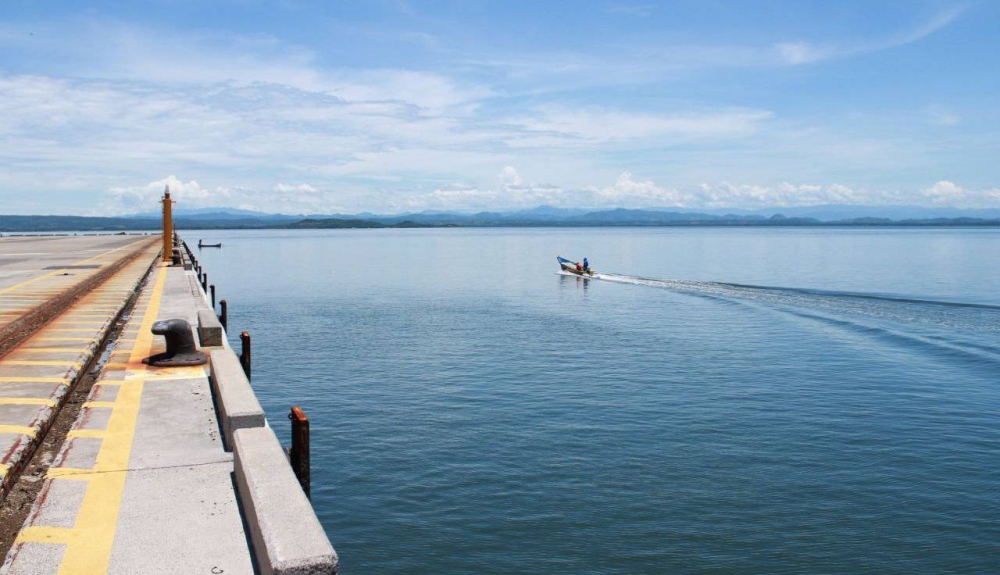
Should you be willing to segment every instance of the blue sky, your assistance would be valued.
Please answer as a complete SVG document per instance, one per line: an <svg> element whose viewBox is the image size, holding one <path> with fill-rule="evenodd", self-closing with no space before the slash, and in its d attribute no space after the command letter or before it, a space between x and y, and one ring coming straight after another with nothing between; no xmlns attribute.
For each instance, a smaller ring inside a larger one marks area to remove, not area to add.
<svg viewBox="0 0 1000 575"><path fill-rule="evenodd" d="M289 213L332 213L515 209L535 206L745 208L840 204L1000 207L1000 3L927 1L897 2L463 2L459 3L251 1L74 2L3 0L0 9L0 189L4 213L116 214L150 210L166 183L186 207L226 206Z"/></svg>

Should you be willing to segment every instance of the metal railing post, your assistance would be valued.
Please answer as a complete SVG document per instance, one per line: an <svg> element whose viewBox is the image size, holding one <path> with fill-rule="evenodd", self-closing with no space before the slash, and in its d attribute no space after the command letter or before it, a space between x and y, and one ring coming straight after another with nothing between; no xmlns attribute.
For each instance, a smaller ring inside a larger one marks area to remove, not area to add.
<svg viewBox="0 0 1000 575"><path fill-rule="evenodd" d="M252 383L252 378L251 339L250 335L247 331L243 331L240 336L242 349L239 360L248 381Z"/></svg>
<svg viewBox="0 0 1000 575"><path fill-rule="evenodd" d="M291 466L306 496L311 499L310 489L311 485L310 474L310 443L309 422L308 418L299 406L293 406L289 415L291 422L292 444L289 456Z"/></svg>

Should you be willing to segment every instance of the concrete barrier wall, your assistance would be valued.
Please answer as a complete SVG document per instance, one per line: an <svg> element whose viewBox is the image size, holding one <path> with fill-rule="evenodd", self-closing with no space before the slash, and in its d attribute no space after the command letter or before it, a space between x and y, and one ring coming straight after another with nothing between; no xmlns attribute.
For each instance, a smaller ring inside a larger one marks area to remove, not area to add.
<svg viewBox="0 0 1000 575"><path fill-rule="evenodd" d="M239 497L245 513L256 560L262 574L291 575L335 574L338 570L338 557L292 471L276 436L269 427L237 429L234 434L234 469Z"/></svg>
<svg viewBox="0 0 1000 575"><path fill-rule="evenodd" d="M233 435L236 430L247 428L259 428L265 425L265 415L243 371L238 359L229 348L210 350L210 380L212 391L219 414L224 439L229 451L234 444Z"/></svg>
<svg viewBox="0 0 1000 575"><path fill-rule="evenodd" d="M225 345L222 325L214 311L205 309L198 311L198 326L197 331L201 347L220 347Z"/></svg>

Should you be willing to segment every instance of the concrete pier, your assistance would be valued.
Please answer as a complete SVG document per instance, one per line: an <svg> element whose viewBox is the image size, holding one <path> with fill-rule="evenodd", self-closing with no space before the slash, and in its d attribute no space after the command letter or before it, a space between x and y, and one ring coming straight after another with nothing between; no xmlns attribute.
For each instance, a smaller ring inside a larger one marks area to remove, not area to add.
<svg viewBox="0 0 1000 575"><path fill-rule="evenodd" d="M40 438L46 432L68 389L75 385L84 366L90 362L110 327L154 259L157 249L155 238L128 236L84 236L59 238L43 237L0 238L0 334L4 335L0 346L5 354L0 361L0 498L8 490L11 478L32 454ZM96 286L88 285L108 271L112 277Z"/></svg>
<svg viewBox="0 0 1000 575"><path fill-rule="evenodd" d="M0 361L0 392L11 401L0 404L0 431L24 439L41 435L35 422L51 417L58 406L59 394L72 387L75 373L97 349L112 320L94 310L111 313L127 291L147 275L130 314L107 345L106 360L50 462L33 462L36 494L0 569L0 574L73 573L336 573L338 559L287 461L216 319L194 271L160 261L160 244L147 244L138 258ZM163 338L152 334L153 322L166 319L186 319L200 348L211 356L211 364L183 367L150 367L141 360L166 349ZM13 517L6 501L0 511Z"/></svg>

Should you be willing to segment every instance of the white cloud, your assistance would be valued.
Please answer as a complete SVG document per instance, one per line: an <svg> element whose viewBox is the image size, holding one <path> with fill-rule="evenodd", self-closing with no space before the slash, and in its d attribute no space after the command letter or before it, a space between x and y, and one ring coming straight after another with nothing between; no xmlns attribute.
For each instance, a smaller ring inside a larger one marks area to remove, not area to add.
<svg viewBox="0 0 1000 575"><path fill-rule="evenodd" d="M485 73L477 66L416 70L397 68L361 69L328 67L314 49L267 36L184 30L171 31L91 19L39 25L31 39L0 23L0 51L33 57L49 67L26 75L0 70L0 151L5 205L35 206L47 191L78 192L79 205L92 206L104 189L102 209L119 213L153 209L165 182L177 186L178 198L190 207L232 206L307 213L398 210L417 205L450 209L532 207L540 203L594 207L810 205L816 203L991 202L990 191L949 195L812 184L736 185L725 182L699 187L691 184L709 177L772 182L774 172L790 179L833 180L849 164L859 175L909 169L924 159L901 139L876 136L830 137L831 131L782 117L766 109L684 104L650 98L643 110L607 105L577 106L550 94L571 94L577 78L612 85L626 77L642 83L680 69L805 63L915 41L949 23L955 10L902 37L855 46L794 42L773 45L669 47L671 66L646 53L595 57L577 53L531 55L507 75ZM506 83L515 77L545 82L525 105ZM930 109L931 121L954 126L961 118L948 110ZM163 174L182 174L191 180L168 179L142 184ZM51 210L75 209L53 201ZM31 204L18 198L32 192Z"/></svg>
<svg viewBox="0 0 1000 575"><path fill-rule="evenodd" d="M758 130L761 123L773 116L771 112L760 110L726 110L704 113L674 114L670 115L627 112L620 110L593 108L550 107L541 108L535 117L512 119L509 123L521 126L530 132L557 138L565 145L652 138L704 139L719 138L737 138L751 134Z"/></svg>
<svg viewBox="0 0 1000 575"><path fill-rule="evenodd" d="M497 176L501 184L505 186L522 184L522 180L516 169L511 166L505 166Z"/></svg>
<svg viewBox="0 0 1000 575"><path fill-rule="evenodd" d="M945 126L954 126L959 124L962 120L961 116L954 112L940 106L931 106L927 108L926 112L929 122L936 125Z"/></svg>
<svg viewBox="0 0 1000 575"><path fill-rule="evenodd" d="M318 191L316 188L308 184L287 184L279 183L274 186L274 191L285 194L291 194L314 193Z"/></svg>
<svg viewBox="0 0 1000 575"><path fill-rule="evenodd" d="M908 31L885 38L850 44L819 44L803 41L775 43L773 48L779 62L791 65L807 64L829 59L854 56L900 47L920 40L947 26L966 9L963 5L940 13L928 21Z"/></svg>
<svg viewBox="0 0 1000 575"><path fill-rule="evenodd" d="M1000 207L1000 188L977 190L970 190L946 180L942 180L923 190L923 194L932 205L940 207L985 208L993 208Z"/></svg>

